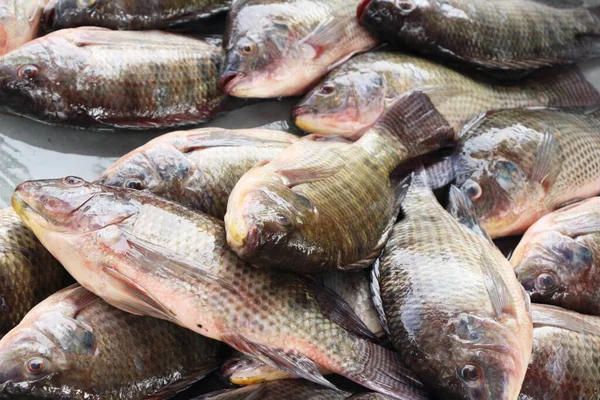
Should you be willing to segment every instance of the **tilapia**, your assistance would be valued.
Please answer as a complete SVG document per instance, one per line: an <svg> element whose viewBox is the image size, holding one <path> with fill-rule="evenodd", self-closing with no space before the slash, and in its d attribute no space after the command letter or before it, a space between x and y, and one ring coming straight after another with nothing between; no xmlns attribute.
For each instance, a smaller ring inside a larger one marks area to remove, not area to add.
<svg viewBox="0 0 600 400"><path fill-rule="evenodd" d="M422 173L415 173L407 186L402 208L404 217L396 225L379 261L373 269L373 290L375 303L381 311L384 325L396 349L432 392L441 399L504 400L516 400L524 378L532 349L532 326L529 299L517 280L509 263L477 224L469 208L468 200L455 186L451 190L453 205L452 212L456 219L442 208L431 191Z"/></svg>
<svg viewBox="0 0 600 400"><path fill-rule="evenodd" d="M208 394L195 398L194 400L278 400L284 399L289 400L344 400L351 394L346 392L335 390L318 385L311 382L300 380L294 380L292 381L278 381L249 386L238 389L228 389L213 393Z"/></svg>
<svg viewBox="0 0 600 400"><path fill-rule="evenodd" d="M567 1L545 0L509 0L499 1L477 0L363 0L358 10L358 17L362 24L377 32L387 41L401 47L407 46L415 50L493 70L527 70L554 65L574 63L600 55L600 4L583 0Z"/></svg>
<svg viewBox="0 0 600 400"><path fill-rule="evenodd" d="M557 211L542 218L528 229L512 256L511 261L518 278L534 302L550 304L587 314L600 315L600 246L600 198L594 198Z"/></svg>
<svg viewBox="0 0 600 400"><path fill-rule="evenodd" d="M98 182L102 184L149 191L157 195L218 218L223 219L226 209L228 197L234 186L243 174L259 163L269 161L298 140L294 135L279 131L258 129L240 130L229 130L218 128L201 129L169 133L156 139L124 156L102 174Z"/></svg>
<svg viewBox="0 0 600 400"><path fill-rule="evenodd" d="M322 139L316 136L306 138L291 146L270 162L252 169L239 180L231 193L225 218L228 242L238 255L259 267L283 268L303 272L315 272L338 269L362 269L368 267L380 252L398 213L397 182L389 176L402 162L445 145L453 140L455 133L446 120L438 113L427 95L421 92L411 92L399 99L359 141L353 143L341 139Z"/></svg>
<svg viewBox="0 0 600 400"><path fill-rule="evenodd" d="M355 54L373 47L378 42L367 30L359 26L355 16L358 0L236 0L233 5L229 16L224 45L226 53L226 59L219 83L224 92L235 97L271 98L287 96L302 95L329 71Z"/></svg>
<svg viewBox="0 0 600 400"><path fill-rule="evenodd" d="M51 0L44 12L44 24L47 29L60 29L84 26L96 26L124 30L135 30L162 29L179 25L186 23L197 22L222 12L228 11L232 0L149 0L141 1L119 0Z"/></svg>
<svg viewBox="0 0 600 400"><path fill-rule="evenodd" d="M99 28L87 27L59 31L33 41L0 58L0 103L14 113L49 123L83 127L143 129L176 127L204 122L223 109L225 98L217 88L217 76L223 57L219 40L206 41L157 31L139 32L122 32Z"/></svg>
<svg viewBox="0 0 600 400"><path fill-rule="evenodd" d="M369 341L373 336L342 299L325 290L313 279L283 272L260 270L241 260L227 246L222 222L145 192L91 184L73 176L60 180L39 181L20 184L13 195L13 206L42 242L63 264L81 284L114 306L128 312L165 319L213 339L222 341L239 351L256 356L262 361L317 383L334 388L318 371L318 366L340 374L373 390L408 399L422 399L422 386L403 365L398 355Z"/></svg>
<svg viewBox="0 0 600 400"><path fill-rule="evenodd" d="M32 40L38 36L40 29L40 24L44 8L48 0L0 0L0 56L5 54Z"/></svg>
<svg viewBox="0 0 600 400"><path fill-rule="evenodd" d="M0 337L14 328L31 309L40 302L63 287L63 279L66 274L64 269L41 244L33 234L22 222L11 208L0 210Z"/></svg>
<svg viewBox="0 0 600 400"><path fill-rule="evenodd" d="M38 398L94 400L141 399L147 398L158 399L170 398L218 367L218 353L219 343L165 321L126 313L111 306L79 285L74 285L53 295L33 309L18 326L0 341L0 394L11 396L26 395Z"/></svg>
<svg viewBox="0 0 600 400"><path fill-rule="evenodd" d="M221 368L222 376L235 385L254 385L266 382L288 379L299 379L297 375L272 367L256 358L246 355L242 353L238 353L226 361ZM323 374L327 373L324 371L319 371Z"/></svg>
<svg viewBox="0 0 600 400"><path fill-rule="evenodd" d="M590 114L549 110L515 110L496 113L476 120L460 136L458 153L450 159L448 168L456 178L457 185L473 202L476 215L487 232L494 238L523 233L526 229L543 216L569 203L588 198L600 193L600 112Z"/></svg>
<svg viewBox="0 0 600 400"><path fill-rule="evenodd" d="M567 68L545 71L518 83L499 83L482 76L469 75L438 63L411 55L389 52L369 52L355 57L333 71L302 100L293 110L293 117L297 126L308 132L326 135L339 135L353 139L374 123L393 101L408 91L415 90L426 91L439 112L443 115L457 132L470 120L484 111L528 107L567 107L594 106L600 104L600 96L593 86L588 82L577 68Z"/></svg>
<svg viewBox="0 0 600 400"><path fill-rule="evenodd" d="M547 306L533 305L533 317L534 327L532 359L522 389L520 400L544 400L548 399L581 400L591 400L600 398L600 364L598 356L600 352L600 317L586 316L555 307Z"/></svg>

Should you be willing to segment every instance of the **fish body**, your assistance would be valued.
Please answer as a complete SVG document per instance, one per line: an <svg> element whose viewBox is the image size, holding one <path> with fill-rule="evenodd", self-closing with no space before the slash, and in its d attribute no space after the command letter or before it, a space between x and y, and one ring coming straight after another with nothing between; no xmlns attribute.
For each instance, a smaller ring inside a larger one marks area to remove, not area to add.
<svg viewBox="0 0 600 400"><path fill-rule="evenodd" d="M112 29L129 30L139 30L162 29L186 23L197 22L214 15L228 10L231 4L231 0L154 0L139 2L120 0L105 1L101 0L51 0L44 12L46 29L58 29L73 28L83 26L98 26Z"/></svg>
<svg viewBox="0 0 600 400"><path fill-rule="evenodd" d="M0 0L0 56L15 49L29 41L37 37L40 29L40 23L44 8L48 0Z"/></svg>
<svg viewBox="0 0 600 400"><path fill-rule="evenodd" d="M193 400L240 400L245 399L268 400L278 400L282 399L293 400L345 400L351 393L326 388L304 380L293 380L291 381L277 381L249 386L238 389L228 389L200 396Z"/></svg>
<svg viewBox="0 0 600 400"><path fill-rule="evenodd" d="M377 32L387 41L400 46L407 46L416 50L468 63L481 68L495 70L526 70L555 65L573 63L600 55L600 5L584 6L582 1L566 2L547 0L514 0L495 2L484 0L407 0L403 1L379 0L364 0L359 8L358 15L362 24Z"/></svg>
<svg viewBox="0 0 600 400"><path fill-rule="evenodd" d="M377 43L376 39L365 29L359 26L354 14L359 0L238 0L233 3L229 17L225 40L226 61L220 79L220 85L225 93L237 97L271 98L304 94L308 89L337 64L342 62L358 52L367 50Z"/></svg>
<svg viewBox="0 0 600 400"><path fill-rule="evenodd" d="M58 31L27 44L0 59L0 103L12 112L49 123L109 129L119 128L138 129L164 128L195 124L208 120L223 108L224 97L219 91L216 78L222 59L222 51L217 43L157 31L135 32L112 31L102 28L85 27Z"/></svg>
<svg viewBox="0 0 600 400"><path fill-rule="evenodd" d="M557 211L545 216L530 227L515 250L511 258L511 262L519 279L532 298L533 302L551 304L582 313L596 315L600 315L600 279L597 272L600 267L600 198L593 198Z"/></svg>
<svg viewBox="0 0 600 400"><path fill-rule="evenodd" d="M454 156L452 163L457 185L473 201L475 212L486 231L494 238L523 233L526 229L543 216L567 204L600 194L600 113L590 114L549 110L515 110L495 113L473 122L460 137L458 154Z"/></svg>
<svg viewBox="0 0 600 400"><path fill-rule="evenodd" d="M0 210L0 337L14 328L31 309L40 302L63 287L64 269L41 244L30 230L26 227L18 216L11 208Z"/></svg>
<svg viewBox="0 0 600 400"><path fill-rule="evenodd" d="M124 156L102 174L99 180L102 184L150 191L156 195L173 201L223 220L229 195L235 184L243 174L256 165L270 160L298 140L294 135L279 131L258 129L240 130L229 130L218 128L208 128L187 131L175 132L161 136Z"/></svg>
<svg viewBox="0 0 600 400"><path fill-rule="evenodd" d="M593 86L589 84L577 68L568 68L546 71L517 83L500 83L481 76L470 75L429 60L411 55L389 52L370 52L356 56L327 75L293 110L295 124L307 132L326 135L339 135L353 139L374 123L389 105L400 96L412 90L425 90L438 110L457 132L470 120L485 111L529 107L574 107L599 105L600 96Z"/></svg>
<svg viewBox="0 0 600 400"><path fill-rule="evenodd" d="M414 174L402 204L405 217L397 223L373 273L374 301L380 306L390 338L397 350L435 395L444 399L471 399L516 400L524 378L531 353L532 327L528 299L515 277L510 264L474 222L465 202L455 208L455 214L464 219L464 224L456 220L442 208L420 174ZM460 199L461 193L454 187L451 192Z"/></svg>
<svg viewBox="0 0 600 400"><path fill-rule="evenodd" d="M410 395L409 399L422 399L420 385L402 365L398 355L365 339L373 336L341 299L323 290L316 281L293 274L257 269L239 259L226 243L224 229L220 221L144 192L91 184L69 176L63 180L40 181L20 184L13 197L13 206L41 240L81 284L116 307L133 313L165 319L205 336L225 342L238 351L253 355L270 365L292 372L320 384L332 387L318 372L318 366L343 375L375 390L397 396Z"/></svg>
<svg viewBox="0 0 600 400"><path fill-rule="evenodd" d="M169 398L217 368L219 343L167 322L152 318L136 316L119 310L111 306L79 285L74 285L51 296L32 310L17 327L0 341L0 396L38 396L35 398L105 400L129 398L143 399L148 398L158 399Z"/></svg>

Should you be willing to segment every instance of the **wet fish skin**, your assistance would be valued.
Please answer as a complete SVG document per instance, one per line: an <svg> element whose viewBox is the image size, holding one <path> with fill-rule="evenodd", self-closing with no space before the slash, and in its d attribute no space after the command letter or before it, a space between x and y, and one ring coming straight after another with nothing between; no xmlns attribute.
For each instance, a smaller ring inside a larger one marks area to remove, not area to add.
<svg viewBox="0 0 600 400"><path fill-rule="evenodd" d="M360 27L354 15L359 0L238 0L232 5L224 41L226 54L226 60L221 74L220 85L224 92L235 97L272 98L305 94L308 89L337 64L345 60L355 53L367 50L378 42L366 29Z"/></svg>
<svg viewBox="0 0 600 400"><path fill-rule="evenodd" d="M568 68L544 71L517 83L498 83L486 77L464 73L423 58L397 52L383 51L358 55L331 72L310 92L300 102L292 111L295 124L305 131L325 135L340 135L354 140L377 120L394 99L411 90L426 90L438 110L448 121L457 133L471 119L485 111L529 107L573 107L594 106L600 104L600 96L596 90L585 78L577 68Z"/></svg>
<svg viewBox="0 0 600 400"><path fill-rule="evenodd" d="M193 400L240 400L244 399L253 400L278 400L282 399L293 400L344 400L351 394L346 392L334 390L320 386L308 381L300 380L293 380L291 381L277 381L254 385L238 389L227 389L222 391L211 393L196 398Z"/></svg>
<svg viewBox="0 0 600 400"><path fill-rule="evenodd" d="M356 317L344 310L348 307L342 300L322 290L316 281L293 274L257 269L237 257L226 244L222 222L145 192L91 184L75 177L68 177L63 180L29 182L19 185L13 197L13 206L44 244L57 256L80 283L116 307L133 313L161 318L178 324L202 335L225 342L235 349L255 356L272 366L277 366L321 384L331 386L318 372L317 365L345 376L375 390L412 400L423 399L423 388L403 366L398 355L367 340L368 331Z"/></svg>
<svg viewBox="0 0 600 400"><path fill-rule="evenodd" d="M258 129L238 130L229 130L218 128L206 128L194 130L175 132L161 136L124 156L102 174L98 182L105 185L132 188L139 190L148 190L156 195L179 203L189 208L203 212L223 220L229 195L235 184L244 173L259 163L269 161L298 139L294 135L279 131Z"/></svg>
<svg viewBox="0 0 600 400"><path fill-rule="evenodd" d="M525 375L531 352L532 325L526 295L516 279L509 263L492 243L481 235L481 231L466 207L456 206L456 215L464 219L465 225L461 224L442 208L420 174L414 174L402 204L404 218L397 223L373 273L375 303L380 305L393 345L435 395L444 399L516 399ZM455 187L451 192L456 196L462 196Z"/></svg>
<svg viewBox="0 0 600 400"><path fill-rule="evenodd" d="M429 0L423 1L409 0L397 2L389 0L364 0L359 7L358 16L362 24L377 32L387 41L401 47L408 46L418 51L468 63L477 67L493 70L528 70L548 66L573 63L600 55L600 5L584 7L582 2L562 6L551 0L514 0L498 2L490 2L486 0Z"/></svg>
<svg viewBox="0 0 600 400"><path fill-rule="evenodd" d="M39 33L42 14L45 6L48 0L0 0L0 56L1 56L36 38Z"/></svg>
<svg viewBox="0 0 600 400"><path fill-rule="evenodd" d="M25 395L59 399L92 399L155 398L159 399L171 397L218 367L219 360L217 355L219 343L167 322L152 318L136 316L116 309L78 285L74 285L51 296L31 311L18 326L0 341L0 395Z"/></svg>
<svg viewBox="0 0 600 400"><path fill-rule="evenodd" d="M41 244L34 235L22 222L12 208L0 210L0 337L13 329L33 307L46 298L63 287L63 279L66 274L64 269Z"/></svg>
<svg viewBox="0 0 600 400"><path fill-rule="evenodd" d="M113 0L109 1L95 0L88 1L74 0L51 0L44 12L44 24L47 29L58 29L73 28L83 26L98 26L112 29L135 30L162 29L186 23L198 21L222 12L228 11L232 0L153 0L141 2L133 2L125 0Z"/></svg>
<svg viewBox="0 0 600 400"><path fill-rule="evenodd" d="M216 41L208 41L157 31L134 32L114 31L102 28L85 27L58 31L27 44L0 59L0 103L14 113L45 122L70 126L109 129L148 129L176 127L204 122L223 109L225 98L217 87L217 76L222 60L222 51Z"/></svg>

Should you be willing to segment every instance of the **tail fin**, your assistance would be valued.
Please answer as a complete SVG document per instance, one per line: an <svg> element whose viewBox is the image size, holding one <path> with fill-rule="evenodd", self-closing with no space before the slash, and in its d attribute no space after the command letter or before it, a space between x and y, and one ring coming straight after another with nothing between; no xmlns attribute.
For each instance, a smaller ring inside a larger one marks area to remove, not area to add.
<svg viewBox="0 0 600 400"><path fill-rule="evenodd" d="M533 75L531 79L534 85L538 87L538 97L545 106L552 107L592 107L600 105L600 94L586 79L581 71L576 67L568 67L542 71ZM599 44L598 51L600 55L600 38L597 39Z"/></svg>

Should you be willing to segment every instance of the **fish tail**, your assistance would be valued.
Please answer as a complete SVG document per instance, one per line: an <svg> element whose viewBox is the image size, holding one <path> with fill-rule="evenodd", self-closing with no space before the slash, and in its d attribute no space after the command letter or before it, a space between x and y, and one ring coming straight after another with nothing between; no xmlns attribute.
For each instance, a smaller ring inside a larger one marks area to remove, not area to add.
<svg viewBox="0 0 600 400"><path fill-rule="evenodd" d="M539 96L545 99L544 101L548 107L587 107L600 105L600 94L586 79L581 71L576 67L568 67L549 70L535 75L532 79L534 83L538 88ZM598 38L598 51L600 55L600 38Z"/></svg>

